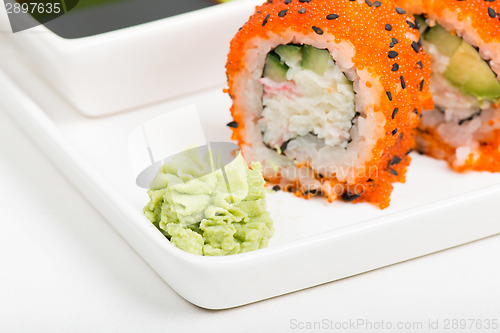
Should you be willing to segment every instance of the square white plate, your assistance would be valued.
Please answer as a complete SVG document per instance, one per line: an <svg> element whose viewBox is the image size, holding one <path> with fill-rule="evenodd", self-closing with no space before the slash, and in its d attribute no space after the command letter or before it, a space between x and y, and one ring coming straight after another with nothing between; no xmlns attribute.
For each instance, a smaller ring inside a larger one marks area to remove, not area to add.
<svg viewBox="0 0 500 333"><path fill-rule="evenodd" d="M393 193L391 207L383 211L367 204L329 203L322 199L304 200L282 192L268 194L268 208L274 220L276 232L268 248L248 253L224 257L203 257L190 254L176 248L143 216L142 209L149 199L145 190L137 187L130 165L128 150L128 136L137 126L151 118L190 104L197 104L208 136L226 142L231 134L225 125L230 119L229 109L230 100L222 91L222 86L130 112L92 120L82 115L23 64L13 49L4 44L0 56L0 90L2 94L0 106L9 112L64 174L169 285L188 301L205 308L216 309L234 307L343 278L431 253L500 233L499 213L496 206L500 200L500 175L487 173L458 174L450 171L444 163L415 154L405 184L397 184Z"/></svg>

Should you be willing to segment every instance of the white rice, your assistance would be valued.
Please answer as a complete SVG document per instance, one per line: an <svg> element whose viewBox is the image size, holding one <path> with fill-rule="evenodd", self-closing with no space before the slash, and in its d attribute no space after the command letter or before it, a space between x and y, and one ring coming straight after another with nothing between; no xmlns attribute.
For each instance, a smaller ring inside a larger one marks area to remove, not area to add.
<svg viewBox="0 0 500 333"><path fill-rule="evenodd" d="M493 121L500 119L500 110L492 107L491 103L484 101L480 103L475 97L463 94L460 90L450 84L443 75L449 62L449 58L441 54L432 44L424 42L423 45L426 52L432 56L432 69L430 89L435 103L436 109L432 111L423 113L421 128L434 128L442 141L457 149L454 163L456 167L462 166L469 157L479 157L476 153L481 141L488 140L492 131L500 127L500 121ZM457 13L453 13L446 10L442 17L436 21L447 30L454 31L468 43L473 46L479 48L481 57L486 60L497 59L490 61L491 68L498 76L500 72L500 43L485 43L477 34L468 19L460 22L456 18ZM423 151L427 150L427 143L417 137L417 142ZM435 18L431 16L429 21L433 26ZM445 158L444 153L440 157L438 152L434 152L438 157Z"/></svg>
<svg viewBox="0 0 500 333"><path fill-rule="evenodd" d="M238 103L247 111L244 115L246 138L242 147L243 155L249 160L262 162L264 176L269 179L281 179L282 186L299 181L304 187L321 189L326 196L330 195L327 182L321 185L314 174L320 174L326 177L334 177L341 182L354 183L359 175L365 172L365 161L378 157L372 155L373 147L379 138L385 136L384 128L386 120L382 112L374 112L374 106L379 104L383 89L380 83L366 70L356 71L352 62L354 50L349 42L335 43L330 36L313 34L297 37L292 30L280 35L270 35L268 41L257 38L250 41L243 60L246 64L245 72L235 82L235 90L245 92L244 96L240 95ZM289 74L307 97L301 100L306 104L300 106L282 99L267 99L264 95L264 86L261 81L266 55L278 46L288 44L305 44L321 49L328 49L335 62L323 78L314 77L309 73L301 73L297 66ZM298 137L287 144L286 156L266 146L265 141L271 146L278 145L292 136ZM321 95L326 99L317 105L315 100L326 87L334 86L334 80L337 85L336 93L329 96ZM305 92L306 82L315 82L310 91ZM308 164L311 169L297 167L295 163ZM290 111L282 111L281 104L290 107ZM353 125L350 120L359 112ZM372 84L371 88L366 87L367 80ZM280 106L271 112L273 104ZM266 106L267 112L263 107L263 96ZM294 116L300 116L295 123ZM263 138L262 128L266 134ZM331 120L324 122L330 116ZM281 116L286 119L277 119ZM263 120L257 121L264 116Z"/></svg>
<svg viewBox="0 0 500 333"><path fill-rule="evenodd" d="M297 139L304 141L299 147L306 143L316 143L315 151L322 146L341 147L345 149L350 138L350 130L353 126L352 121L356 113L354 105L354 92L351 83L334 63L333 59L329 59L327 71L321 76L310 70L303 69L298 61L286 64L290 66L287 72L287 83L277 83L267 78L260 79L264 85L263 108L262 116L259 120L260 128L264 135L263 140L269 146L279 148L290 140ZM294 158L301 160L312 159L307 154ZM285 154L292 153L292 147L288 147Z"/></svg>

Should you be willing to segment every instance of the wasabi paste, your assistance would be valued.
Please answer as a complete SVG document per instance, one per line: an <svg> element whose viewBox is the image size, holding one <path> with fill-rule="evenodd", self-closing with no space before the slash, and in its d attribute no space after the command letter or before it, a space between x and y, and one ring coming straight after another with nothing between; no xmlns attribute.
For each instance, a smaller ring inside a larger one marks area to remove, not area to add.
<svg viewBox="0 0 500 333"><path fill-rule="evenodd" d="M264 182L260 164L253 163L250 170L240 154L224 168L225 176L221 169L206 174L209 162L201 160L193 154L186 154L166 163L158 172L152 183L152 189L148 191L151 200L144 209L145 216L177 247L192 254L215 256L237 254L266 247L274 231L272 220L266 209Z"/></svg>

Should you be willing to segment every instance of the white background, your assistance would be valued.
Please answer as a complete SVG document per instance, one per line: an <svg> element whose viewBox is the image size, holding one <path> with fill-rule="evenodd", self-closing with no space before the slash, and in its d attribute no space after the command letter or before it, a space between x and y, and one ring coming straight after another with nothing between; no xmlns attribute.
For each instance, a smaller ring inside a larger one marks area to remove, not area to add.
<svg viewBox="0 0 500 333"><path fill-rule="evenodd" d="M370 321L374 329L384 321L394 323L400 321L423 322L422 330L393 330L398 332L428 331L428 320L439 320L440 332L500 332L487 329L443 330L446 319L500 319L500 236L493 237L446 251L325 285L230 310L212 311L201 309L183 300L149 268L134 251L82 197L74 187L67 181L5 113L0 111L0 332L292 332L313 330L300 330L295 324L318 321L346 322L360 319ZM352 326L344 331L324 327L320 331L366 332L364 325L355 330ZM498 208L492 207L492 214Z"/></svg>

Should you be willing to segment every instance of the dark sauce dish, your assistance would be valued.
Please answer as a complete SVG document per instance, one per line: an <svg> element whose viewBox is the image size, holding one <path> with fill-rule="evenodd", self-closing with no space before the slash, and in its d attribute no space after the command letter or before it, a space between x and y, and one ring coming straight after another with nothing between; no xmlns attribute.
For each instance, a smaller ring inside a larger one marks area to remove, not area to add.
<svg viewBox="0 0 500 333"><path fill-rule="evenodd" d="M79 0L78 4L73 8L63 15L43 25L61 38L74 39L92 36L112 31L130 27L154 21L213 6L218 3L214 0Z"/></svg>

